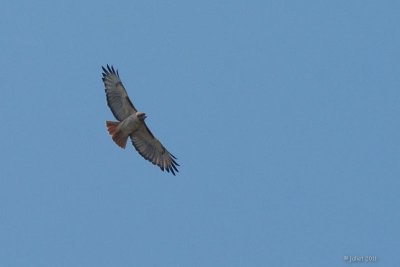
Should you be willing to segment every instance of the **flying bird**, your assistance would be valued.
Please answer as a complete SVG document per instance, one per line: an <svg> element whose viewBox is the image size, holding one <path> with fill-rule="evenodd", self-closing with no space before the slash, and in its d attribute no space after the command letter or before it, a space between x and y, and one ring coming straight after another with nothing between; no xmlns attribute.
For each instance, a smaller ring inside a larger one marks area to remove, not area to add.
<svg viewBox="0 0 400 267"><path fill-rule="evenodd" d="M112 66L110 67L107 63L107 67L102 67L102 81L104 82L107 104L118 122L110 121L106 121L106 125L109 133L116 144L121 148L125 149L128 138L130 137L132 144L140 155L147 160L156 165L163 171L171 172L174 176L178 171L177 166L180 166L176 161L177 158L168 151L152 133L145 123L146 114L142 112L138 112L129 98L120 78L118 71Z"/></svg>

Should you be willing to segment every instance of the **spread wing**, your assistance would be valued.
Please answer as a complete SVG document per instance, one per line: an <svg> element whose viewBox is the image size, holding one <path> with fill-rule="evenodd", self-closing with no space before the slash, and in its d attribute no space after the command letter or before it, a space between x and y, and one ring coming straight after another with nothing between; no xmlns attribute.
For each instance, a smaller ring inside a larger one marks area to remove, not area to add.
<svg viewBox="0 0 400 267"><path fill-rule="evenodd" d="M122 121L130 115L137 112L136 108L135 108L130 100L124 87L120 79L118 71L114 70L113 66L106 65L108 68L102 67L103 71L102 75L104 75L102 79L104 83L107 101L107 103L113 114L117 120Z"/></svg>
<svg viewBox="0 0 400 267"><path fill-rule="evenodd" d="M177 166L180 165L174 160L178 159L168 151L153 135L144 122L141 128L130 135L133 145L140 155L155 165L159 166L163 172L165 169L167 172L171 172L175 176L175 171L178 172Z"/></svg>

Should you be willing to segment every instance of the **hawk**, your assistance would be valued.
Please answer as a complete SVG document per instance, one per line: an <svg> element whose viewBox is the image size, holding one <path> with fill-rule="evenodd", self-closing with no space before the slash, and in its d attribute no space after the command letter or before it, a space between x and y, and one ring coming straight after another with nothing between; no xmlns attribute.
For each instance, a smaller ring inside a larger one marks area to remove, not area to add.
<svg viewBox="0 0 400 267"><path fill-rule="evenodd" d="M120 78L118 71L112 65L111 67L107 64L106 68L102 66L102 81L104 82L107 104L118 122L110 121L106 121L106 126L114 142L120 147L125 149L128 138L130 137L132 144L140 155L147 160L156 165L163 171L171 172L174 176L178 171L177 166L180 166L176 161L177 158L168 151L152 133L145 123L146 114L142 112L138 112L129 98Z"/></svg>

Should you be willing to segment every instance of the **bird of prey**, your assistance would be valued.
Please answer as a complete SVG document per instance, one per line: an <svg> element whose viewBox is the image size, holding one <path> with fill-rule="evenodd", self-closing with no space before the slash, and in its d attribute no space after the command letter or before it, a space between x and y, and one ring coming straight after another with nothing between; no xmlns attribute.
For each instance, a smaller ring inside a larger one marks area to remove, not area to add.
<svg viewBox="0 0 400 267"><path fill-rule="evenodd" d="M156 165L163 171L171 172L174 176L178 171L177 166L180 166L176 161L177 158L168 151L154 136L145 123L146 115L142 112L138 112L129 98L120 78L118 71L112 66L110 67L107 63L107 68L103 67L102 80L104 83L107 102L108 106L111 110L114 116L119 122L110 121L106 121L106 125L109 133L116 144L123 149L126 147L127 140L130 136L133 145L140 155L147 160Z"/></svg>

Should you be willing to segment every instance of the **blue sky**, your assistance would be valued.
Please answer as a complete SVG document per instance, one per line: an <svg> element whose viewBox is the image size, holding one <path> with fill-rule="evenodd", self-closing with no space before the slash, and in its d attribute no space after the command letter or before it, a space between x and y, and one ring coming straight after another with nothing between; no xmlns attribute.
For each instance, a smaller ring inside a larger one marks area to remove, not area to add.
<svg viewBox="0 0 400 267"><path fill-rule="evenodd" d="M0 13L2 82L0 148L0 266L347 266L344 256L377 256L376 266L394 266L399 262L400 232L399 228L400 146L399 136L400 88L400 3L395 1L346 0L324 1L72 1L10 1L3 4ZM112 64L118 69L129 96L139 110L146 112L148 126L167 148L178 157L181 172L175 177L160 170L141 158L130 145L125 151L117 147L108 135L104 121L114 119L107 106L101 76L101 65Z"/></svg>

